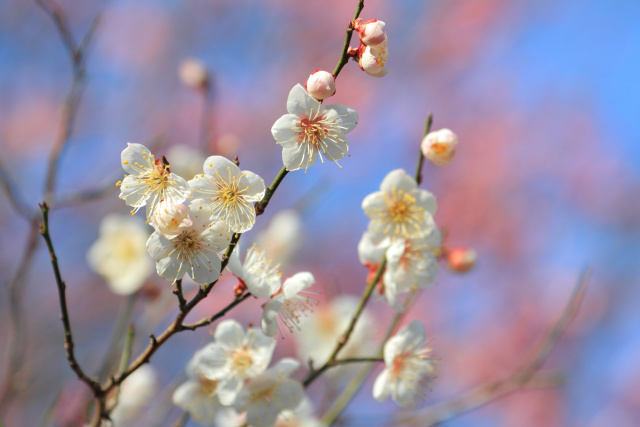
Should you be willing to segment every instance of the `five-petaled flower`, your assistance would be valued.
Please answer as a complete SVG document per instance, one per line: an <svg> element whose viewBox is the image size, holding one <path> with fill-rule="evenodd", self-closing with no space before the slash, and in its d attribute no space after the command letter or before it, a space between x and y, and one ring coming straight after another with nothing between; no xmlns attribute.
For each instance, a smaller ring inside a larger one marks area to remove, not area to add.
<svg viewBox="0 0 640 427"><path fill-rule="evenodd" d="M260 201L265 193L265 185L263 179L253 172L240 170L234 163L221 156L211 156L204 161L204 173L195 177L188 183L192 190L192 198L205 200L213 219L225 222L233 233L242 233L252 228L256 217L254 203Z"/></svg>
<svg viewBox="0 0 640 427"><path fill-rule="evenodd" d="M128 206L133 206L132 215L143 206L147 205L147 220L149 220L159 202L164 201L171 204L179 204L186 200L189 194L189 188L186 181L182 177L170 172L169 165L164 158L156 160L148 148L140 144L128 143L128 147L121 152L121 160L123 168L128 174L119 184L121 191L120 198L124 200Z"/></svg>
<svg viewBox="0 0 640 427"><path fill-rule="evenodd" d="M340 104L336 104L325 106L311 96L301 85L297 84L290 92L287 102L287 109L289 113L282 116L272 127L272 135L283 148L282 154L284 166L290 171L297 170L302 168L306 169L314 164L319 156L324 164L323 155L327 160L336 162L344 157L348 151L348 145L345 135L355 128L358 121L358 115L355 110Z"/></svg>
<svg viewBox="0 0 640 427"><path fill-rule="evenodd" d="M275 337L279 331L277 319L280 318L287 329L292 332L296 329L300 330L299 324L302 317L312 311L310 306L317 304L317 300L299 294L316 282L312 274L308 272L301 272L285 280L281 290L268 302L265 305L261 321L261 327L263 332L268 336Z"/></svg>

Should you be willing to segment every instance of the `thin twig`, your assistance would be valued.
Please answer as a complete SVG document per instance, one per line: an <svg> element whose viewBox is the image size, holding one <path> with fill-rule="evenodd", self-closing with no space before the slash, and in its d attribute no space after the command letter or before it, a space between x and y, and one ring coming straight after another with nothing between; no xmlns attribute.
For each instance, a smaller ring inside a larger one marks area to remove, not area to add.
<svg viewBox="0 0 640 427"><path fill-rule="evenodd" d="M0 160L0 184L4 189L10 203L18 214L20 216L28 221L32 222L35 214L24 201L21 196L14 181L11 179L10 175Z"/></svg>
<svg viewBox="0 0 640 427"><path fill-rule="evenodd" d="M352 21L350 21L347 27L345 40L340 58L332 74L336 78L343 68L347 63L349 59L349 55L347 53L350 46L350 42L352 37L353 29L353 23L359 16L364 7L364 0L359 0L354 16Z"/></svg>
<svg viewBox="0 0 640 427"><path fill-rule="evenodd" d="M265 195L261 201L257 203L255 208L256 212L256 215L263 215L264 211L269 203L271 198L284 178L288 173L286 167L282 167L270 186L266 190Z"/></svg>
<svg viewBox="0 0 640 427"><path fill-rule="evenodd" d="M557 343L560 337L577 312L584 297L589 274L587 269L580 276L570 298L561 315L551 328L548 333L543 336L539 344L534 349L525 364L506 378L477 387L461 395L418 411L410 415L406 415L397 420L397 426L399 423L429 426L438 424L490 402L509 393L525 388L538 378L536 375ZM541 382L544 387L549 387L549 381Z"/></svg>
<svg viewBox="0 0 640 427"><path fill-rule="evenodd" d="M173 294L177 296L179 307L179 309L182 313L186 308L186 306L187 302L183 294L182 283L182 279L178 279L175 283L175 289L173 290Z"/></svg>
<svg viewBox="0 0 640 427"><path fill-rule="evenodd" d="M424 156L419 146L419 155L418 162L415 174L415 179L419 187L422 182L423 177L422 174L422 169L424 160ZM429 133L432 126L433 118L433 114L430 112L426 120L424 133L423 138Z"/></svg>

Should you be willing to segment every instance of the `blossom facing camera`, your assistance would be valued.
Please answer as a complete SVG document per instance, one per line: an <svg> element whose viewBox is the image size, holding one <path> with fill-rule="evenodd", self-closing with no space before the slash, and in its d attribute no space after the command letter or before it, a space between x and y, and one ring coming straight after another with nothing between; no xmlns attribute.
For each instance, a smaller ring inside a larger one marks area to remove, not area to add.
<svg viewBox="0 0 640 427"><path fill-rule="evenodd" d="M466 273L475 267L477 260L477 254L475 250L468 248L463 247L459 248L447 249L446 259L448 267L453 271L460 273Z"/></svg>
<svg viewBox="0 0 640 427"><path fill-rule="evenodd" d="M442 129L440 130L428 133L423 139L421 146L421 150L424 156L428 158L435 165L440 167L445 166L451 161L455 154L458 141L457 135L448 129Z"/></svg>
<svg viewBox="0 0 640 427"><path fill-rule="evenodd" d="M385 43L375 46L365 46L364 44L360 50L359 64L361 69L373 77L383 77L390 71L385 67L388 57L388 51Z"/></svg>
<svg viewBox="0 0 640 427"><path fill-rule="evenodd" d="M209 82L209 76L205 67L202 62L194 58L186 58L180 62L178 69L178 75L181 82L186 86L193 89L202 89L207 87Z"/></svg>
<svg viewBox="0 0 640 427"><path fill-rule="evenodd" d="M354 129L358 121L358 115L355 110L340 104L336 104L325 106L311 96L301 85L297 84L290 92L287 102L288 114L283 115L272 127L272 134L275 139L283 148L283 163L288 171L298 170L302 168L306 169L314 164L319 156L323 164L325 158L329 161L337 161L343 158L348 152L348 145L345 135Z"/></svg>
<svg viewBox="0 0 640 427"><path fill-rule="evenodd" d="M402 406L409 406L413 404L418 396L424 395L428 382L434 378L434 369L432 361L428 356L432 349L425 347L426 340L424 327L417 319L402 329L385 343L383 352L386 367L375 380L373 391L373 397L384 403L390 394L392 399Z"/></svg>
<svg viewBox="0 0 640 427"><path fill-rule="evenodd" d="M358 32L361 42L368 46L374 46L386 43L387 39L384 22L374 19L363 21L361 19L357 19L354 24L354 29Z"/></svg>
<svg viewBox="0 0 640 427"><path fill-rule="evenodd" d="M310 75L305 86L311 96L319 100L323 100L334 95L336 91L335 80L334 76L330 73L326 71L317 70Z"/></svg>

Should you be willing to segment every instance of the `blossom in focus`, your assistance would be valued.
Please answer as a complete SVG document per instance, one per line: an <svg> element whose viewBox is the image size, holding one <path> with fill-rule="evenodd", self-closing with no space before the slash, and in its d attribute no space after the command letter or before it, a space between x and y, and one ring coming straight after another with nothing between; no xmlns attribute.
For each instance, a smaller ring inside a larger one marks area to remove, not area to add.
<svg viewBox="0 0 640 427"><path fill-rule="evenodd" d="M262 228L256 237L256 244L267 252L273 260L284 265L295 255L302 244L302 235L303 231L300 216L295 210L283 210L277 212L270 220L266 228Z"/></svg>
<svg viewBox="0 0 640 427"><path fill-rule="evenodd" d="M201 375L198 369L200 358L203 353L203 349L196 352L188 364L186 369L188 380L179 386L174 392L172 398L174 404L183 410L189 413L191 418L199 424L204 425L212 425L215 421L217 412L221 405L216 395L217 381L212 381Z"/></svg>
<svg viewBox="0 0 640 427"><path fill-rule="evenodd" d="M212 220L205 201L195 200L189 207L189 215L193 224L171 239L167 239L157 232L152 233L147 242L147 250L150 256L156 260L157 273L165 279L171 282L181 279L186 273L196 282L200 284L213 282L219 277L221 264L220 253L226 249L232 236L224 222Z"/></svg>
<svg viewBox="0 0 640 427"><path fill-rule="evenodd" d="M213 381L217 381L216 392L221 403L226 406L231 405L242 388L246 379L255 377L265 371L270 361L277 341L265 336L259 329L249 328L246 333L236 320L225 320L218 325L214 334L215 342L208 345L201 350L197 367L198 371L206 378Z"/></svg>
<svg viewBox="0 0 640 427"><path fill-rule="evenodd" d="M452 270L459 273L464 273L469 271L474 268L477 261L477 254L475 250L468 248L461 247L457 248L447 249L446 256L447 266Z"/></svg>
<svg viewBox="0 0 640 427"><path fill-rule="evenodd" d="M275 424L279 414L284 410L292 410L297 408L303 400L304 394L302 384L289 378L289 375L299 368L299 363L294 359L286 358L281 360L273 367L256 377L252 378L238 394L233 406L238 411L246 411L247 423L253 427L270 427Z"/></svg>
<svg viewBox="0 0 640 427"><path fill-rule="evenodd" d="M371 19L364 21L360 18L354 21L354 29L357 31L361 41L364 45L371 46L379 45L387 42L387 37L385 29L385 23L376 19Z"/></svg>
<svg viewBox="0 0 640 427"><path fill-rule="evenodd" d="M314 164L319 156L324 164L323 154L328 161L337 161L343 158L348 152L348 145L345 135L354 129L358 121L358 115L355 110L340 104L336 104L325 106L311 96L301 85L297 84L290 92L287 102L287 110L289 114L284 115L272 126L272 135L283 148L282 154L284 166L290 171L297 170L302 168L306 169Z"/></svg>
<svg viewBox="0 0 640 427"><path fill-rule="evenodd" d="M279 264L275 264L273 261L266 257L265 253L259 249L254 245L248 251L244 263L242 264L239 257L240 250L236 249L231 256L227 268L246 285L250 293L257 297L269 297L278 292L281 286L281 274L279 270Z"/></svg>
<svg viewBox="0 0 640 427"><path fill-rule="evenodd" d="M300 330L299 324L301 318L311 312L311 305L315 305L317 302L308 296L300 295L304 290L314 284L315 280L312 274L308 272L301 272L285 280L281 290L268 302L265 305L261 321L261 328L265 335L272 337L276 336L278 332L278 316L291 333L296 329Z"/></svg>
<svg viewBox="0 0 640 427"><path fill-rule="evenodd" d="M435 198L430 192L418 188L415 180L402 169L392 170L383 180L379 191L366 196L362 203L362 208L370 219L368 226L369 237L376 244L387 238L391 240L423 238L431 232L434 225L432 218L438 208Z"/></svg>
<svg viewBox="0 0 640 427"><path fill-rule="evenodd" d="M451 161L455 154L458 141L457 135L448 129L442 129L440 130L428 133L423 139L421 143L421 150L424 156L431 160L433 164L440 167L445 166Z"/></svg>
<svg viewBox="0 0 640 427"><path fill-rule="evenodd" d="M190 146L183 144L177 144L171 146L167 151L166 155L171 161L171 170L181 176L189 178L194 177L202 173L202 167L205 157L200 151Z"/></svg>
<svg viewBox="0 0 640 427"><path fill-rule="evenodd" d="M155 159L148 148L140 144L128 143L128 147L122 151L121 158L123 169L129 174L119 183L121 192L119 197L125 201L127 205L133 207L132 214L138 211L143 206L147 205L147 220L151 217L158 203L163 200L171 204L178 204L184 202L189 195L189 188L186 181L182 177L170 172L169 164L165 163L164 159Z"/></svg>
<svg viewBox="0 0 640 427"><path fill-rule="evenodd" d="M413 404L417 396L424 394L427 381L434 379L434 369L432 361L428 356L432 349L425 347L426 339L424 327L417 319L402 329L385 343L383 352L386 367L375 380L373 391L373 397L380 401L385 401L390 394L392 399L402 406L409 406Z"/></svg>
<svg viewBox="0 0 640 427"><path fill-rule="evenodd" d="M309 94L317 100L323 100L334 95L336 91L335 80L334 76L330 72L319 70L317 70L310 75L305 86Z"/></svg>
<svg viewBox="0 0 640 427"><path fill-rule="evenodd" d="M157 374L154 368L149 365L143 365L132 373L122 384L117 405L110 414L113 425L117 426L134 425L139 421L140 415L145 406L149 404L153 398L157 396L158 384Z"/></svg>
<svg viewBox="0 0 640 427"><path fill-rule="evenodd" d="M87 252L87 260L92 269L104 277L113 292L120 295L126 295L131 294L139 290L153 270L153 264L147 253L145 246L148 236L147 228L139 221L129 216L113 215L108 215L103 218L100 227L100 233L98 238Z"/></svg>
<svg viewBox="0 0 640 427"><path fill-rule="evenodd" d="M189 215L189 208L184 203L178 204L170 204L165 201L161 201L156 208L154 213L151 218L151 224L157 233L166 238L171 239L177 236L190 227L194 224Z"/></svg>
<svg viewBox="0 0 640 427"><path fill-rule="evenodd" d="M255 222L256 215L253 203L260 201L265 193L265 185L263 179L253 172L240 170L234 163L221 156L209 156L204 163L204 173L195 177L189 181L193 199L200 199L205 200L213 219L224 221L233 233L242 233L252 228Z"/></svg>
<svg viewBox="0 0 640 427"><path fill-rule="evenodd" d="M301 360L312 360L315 366L320 366L328 360L339 338L345 331L353 315L356 311L359 303L359 298L346 295L342 295L335 298L328 304L319 306L308 316L302 318L299 325L302 333L295 335L298 346L298 352ZM370 347L371 333L376 329L371 313L365 309L362 313L347 343L340 353L341 356L348 357L366 356ZM346 367L332 369L328 372L329 376L334 372L338 372Z"/></svg>
<svg viewBox="0 0 640 427"><path fill-rule="evenodd" d="M389 69L385 67L388 57L388 51L386 43L375 46L369 46L363 45L360 50L359 61L360 68L370 75L376 77L382 77L388 74Z"/></svg>
<svg viewBox="0 0 640 427"><path fill-rule="evenodd" d="M202 62L194 58L186 58L180 62L178 69L178 74L181 82L187 87L195 89L206 88L208 84L209 80L208 72Z"/></svg>

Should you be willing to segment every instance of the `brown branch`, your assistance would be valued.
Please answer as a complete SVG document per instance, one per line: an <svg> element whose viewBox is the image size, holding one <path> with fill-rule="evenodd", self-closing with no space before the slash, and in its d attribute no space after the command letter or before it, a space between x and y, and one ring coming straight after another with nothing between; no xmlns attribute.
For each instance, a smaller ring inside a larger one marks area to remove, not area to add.
<svg viewBox="0 0 640 427"><path fill-rule="evenodd" d="M18 215L22 217L28 221L33 222L35 217L35 214L24 201L21 196L14 181L11 179L10 175L0 160L0 185L4 189L10 203Z"/></svg>
<svg viewBox="0 0 640 427"><path fill-rule="evenodd" d="M502 396L527 387L552 386L558 386L557 377L555 383L551 381L539 381L540 375L536 375L557 343L560 337L577 312L584 297L589 274L587 270L580 275L571 297L561 315L548 332L532 352L525 364L506 378L480 386L461 395L397 419L397 424L413 424L423 426L429 426L438 424L486 404Z"/></svg>

